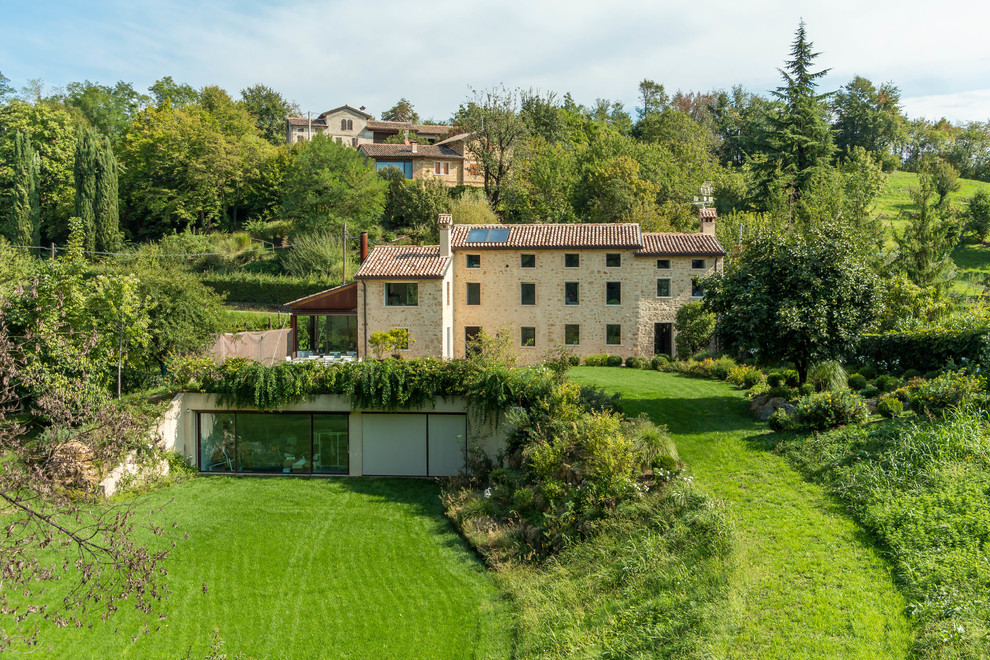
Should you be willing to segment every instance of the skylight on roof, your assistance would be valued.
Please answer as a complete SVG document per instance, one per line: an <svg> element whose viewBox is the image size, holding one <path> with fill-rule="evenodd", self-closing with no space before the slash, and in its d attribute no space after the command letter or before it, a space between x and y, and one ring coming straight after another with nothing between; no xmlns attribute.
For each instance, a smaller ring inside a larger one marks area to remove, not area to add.
<svg viewBox="0 0 990 660"><path fill-rule="evenodd" d="M468 243L498 243L507 242L509 235L509 229L501 228L490 229L484 228L477 228L469 231L466 241Z"/></svg>

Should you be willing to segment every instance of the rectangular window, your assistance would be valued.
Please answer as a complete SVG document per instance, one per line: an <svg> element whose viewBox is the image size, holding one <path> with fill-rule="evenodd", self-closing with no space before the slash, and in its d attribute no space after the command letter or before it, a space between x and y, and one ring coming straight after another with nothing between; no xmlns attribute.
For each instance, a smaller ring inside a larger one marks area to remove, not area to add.
<svg viewBox="0 0 990 660"><path fill-rule="evenodd" d="M451 283L448 281L446 284L446 305L450 307L450 301Z"/></svg>
<svg viewBox="0 0 990 660"><path fill-rule="evenodd" d="M606 345L621 345L621 326L618 324L606 324Z"/></svg>
<svg viewBox="0 0 990 660"><path fill-rule="evenodd" d="M385 306L418 306L418 283L385 283Z"/></svg>
<svg viewBox="0 0 990 660"><path fill-rule="evenodd" d="M580 264L580 259L579 254L575 253L566 253L564 256L564 266L567 268L578 268Z"/></svg>
<svg viewBox="0 0 990 660"><path fill-rule="evenodd" d="M565 282L565 305L579 305L579 287L577 282Z"/></svg>
<svg viewBox="0 0 990 660"><path fill-rule="evenodd" d="M199 420L199 433L200 451L199 462L200 470L206 472L236 472L236 456L234 414L202 412L198 414Z"/></svg>
<svg viewBox="0 0 990 660"><path fill-rule="evenodd" d="M606 282L606 305L621 305L621 282Z"/></svg>
<svg viewBox="0 0 990 660"><path fill-rule="evenodd" d="M466 283L466 304L473 306L480 305L480 283L470 283Z"/></svg>
<svg viewBox="0 0 990 660"><path fill-rule="evenodd" d="M435 162L434 173L437 175L449 175L449 162L441 162L437 161L439 162Z"/></svg>
<svg viewBox="0 0 990 660"><path fill-rule="evenodd" d="M579 345L580 341L580 326L576 324L568 324L564 326L564 341L565 345Z"/></svg>
<svg viewBox="0 0 990 660"><path fill-rule="evenodd" d="M466 268L480 268L480 254L466 254Z"/></svg>
<svg viewBox="0 0 990 660"><path fill-rule="evenodd" d="M605 257L606 261L606 267L610 268L621 267L621 253L606 253Z"/></svg>
<svg viewBox="0 0 990 660"><path fill-rule="evenodd" d="M536 256L535 254L521 254L520 257L520 264L521 268L535 268Z"/></svg>
<svg viewBox="0 0 990 660"><path fill-rule="evenodd" d="M692 259L691 265L692 269L706 269L706 261L703 259Z"/></svg>
<svg viewBox="0 0 990 660"><path fill-rule="evenodd" d="M238 472L287 473L311 473L311 420L309 415L250 413L236 413L236 421Z"/></svg>
<svg viewBox="0 0 990 660"><path fill-rule="evenodd" d="M520 305L531 306L536 304L535 297L535 283L520 283Z"/></svg>
<svg viewBox="0 0 990 660"><path fill-rule="evenodd" d="M699 298L704 296L703 288L698 278L692 278L692 297Z"/></svg>
<svg viewBox="0 0 990 660"><path fill-rule="evenodd" d="M528 347L535 346L535 327L521 327L521 346Z"/></svg>
<svg viewBox="0 0 990 660"><path fill-rule="evenodd" d="M667 298L671 297L671 280L668 278L657 278L657 298Z"/></svg>
<svg viewBox="0 0 990 660"><path fill-rule="evenodd" d="M658 259L656 263L656 269L669 270L671 266L669 259Z"/></svg>

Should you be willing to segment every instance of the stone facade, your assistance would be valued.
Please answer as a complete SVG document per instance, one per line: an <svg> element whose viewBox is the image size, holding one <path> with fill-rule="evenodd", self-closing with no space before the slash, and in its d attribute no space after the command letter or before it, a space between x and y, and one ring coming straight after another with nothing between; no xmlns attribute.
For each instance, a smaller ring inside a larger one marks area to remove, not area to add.
<svg viewBox="0 0 990 660"><path fill-rule="evenodd" d="M452 231L460 237L453 243L450 215L442 215L439 247L383 247L373 252L358 274L358 317L360 356L368 356L367 339L373 332L405 327L410 332L411 344L402 354L411 357L437 356L458 358L466 356L468 339L482 329L489 334L506 333L524 365L538 362L549 349L563 346L577 355L608 354L649 357L659 352L675 353L675 314L685 303L702 299L695 281L721 271L724 252L711 232L713 220L701 234L641 234L638 225L523 225L487 226L474 230L459 225ZM403 307L385 305L385 292L389 283L417 285L418 305ZM474 245L464 238L466 231L493 231L505 237ZM549 240L582 247L539 247Z"/></svg>
<svg viewBox="0 0 990 660"><path fill-rule="evenodd" d="M465 355L465 328L480 327L490 334L500 331L508 332L523 364L537 362L548 349L565 344L565 325L578 325L579 343L565 347L580 356L607 353L628 356L653 356L655 323L674 323L677 311L684 303L700 299L692 296L692 281L721 269L721 257L659 257L635 256L635 250L565 250L456 250L453 255L455 300L454 319L454 356ZM466 305L467 283L480 284L480 305ZM535 305L522 305L522 283L535 284ZM579 303L574 305L565 304L565 284L577 283ZM608 304L606 300L607 283L619 283L619 304ZM606 325L619 325L619 344L609 344L606 337ZM657 279L670 279L670 297L657 297ZM533 346L522 346L523 327L536 329ZM535 255L535 268L521 268L522 254ZM578 268L565 267L565 254L578 254ZM468 254L480 257L480 268L466 268ZM606 254L619 255L619 267L606 267ZM657 269L659 259L669 261L670 269ZM693 259L703 259L705 268L692 268ZM676 338L671 326L671 343Z"/></svg>
<svg viewBox="0 0 990 660"><path fill-rule="evenodd" d="M449 267L443 279L426 279L412 280L395 278L391 280L380 279L360 281L358 285L358 316L359 322L358 357L374 356L374 352L366 342L374 332L403 328L409 330L410 346L400 352L405 357L451 356L444 339L449 333L453 317L452 306L444 294L450 289L451 273ZM389 306L385 304L385 289L388 282L406 283L415 282L418 290L418 304L414 306Z"/></svg>

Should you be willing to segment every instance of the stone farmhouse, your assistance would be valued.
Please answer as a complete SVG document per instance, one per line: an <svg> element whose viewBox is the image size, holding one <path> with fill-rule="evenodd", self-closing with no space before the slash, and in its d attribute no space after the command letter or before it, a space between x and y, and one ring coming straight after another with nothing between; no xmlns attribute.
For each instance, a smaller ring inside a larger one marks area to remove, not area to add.
<svg viewBox="0 0 990 660"><path fill-rule="evenodd" d="M409 331L410 342L400 353L407 357L464 357L478 332L508 333L522 363L537 363L548 349L562 345L578 356L607 353L625 357L675 353L674 317L681 306L704 295L698 280L722 269L725 251L714 236L715 209L701 209L699 233L645 233L634 223L588 224L453 225L451 215L440 215L440 244L428 246L379 245L367 253L366 237L362 236L362 263L353 282L292 302L293 358L350 356L358 359L370 355L368 339L375 332L401 328Z"/></svg>
<svg viewBox="0 0 990 660"><path fill-rule="evenodd" d="M408 179L425 180L438 179L448 186L483 186L484 178L467 144L470 134L462 133L451 135L452 127L389 121L376 121L362 108L356 109L346 105L323 113L316 117L286 117L286 140L289 144L311 139L313 135L322 134L330 136L339 143L357 148L367 158L373 161L378 170L393 166ZM386 144L387 139L414 133L419 137L404 144Z"/></svg>

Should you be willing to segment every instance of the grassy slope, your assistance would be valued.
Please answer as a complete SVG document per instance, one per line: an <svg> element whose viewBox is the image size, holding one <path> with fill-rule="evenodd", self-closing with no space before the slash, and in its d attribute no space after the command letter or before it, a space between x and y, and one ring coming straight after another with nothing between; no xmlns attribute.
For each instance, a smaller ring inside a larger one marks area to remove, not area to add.
<svg viewBox="0 0 990 660"><path fill-rule="evenodd" d="M169 658L204 655L217 625L231 656L241 651L255 658L349 657L360 658L424 658L507 657L511 651L511 613L483 566L465 546L442 515L437 484L418 480L325 480L202 478L142 498L141 504L161 504L173 498L162 519L179 521L178 533L189 532L189 541L179 541L169 564L169 587L173 592L162 608L169 615L163 631L141 637L142 620L134 610L122 609L109 625L97 624L93 631L73 630L46 631L42 641L52 647L57 658Z"/></svg>
<svg viewBox="0 0 990 660"><path fill-rule="evenodd" d="M669 425L680 454L704 491L729 503L737 538L738 565L733 578L732 621L719 643L718 656L737 658L782 657L904 658L914 638L904 613L905 601L891 581L889 569L873 545L820 487L806 482L780 457L759 449L766 427L753 421L741 396L726 384L649 371L608 368L578 368L570 371L578 382L596 384L621 393L626 411L631 415L647 412L655 422Z"/></svg>
<svg viewBox="0 0 990 660"><path fill-rule="evenodd" d="M902 233L907 220L900 215L905 211L914 210L909 195L910 188L917 187L917 174L908 172L893 172L890 177L886 194L876 202L876 211L896 233ZM977 294L982 291L982 287L971 284L971 277L981 279L990 275L990 247L973 244L960 244L953 252L953 259L960 272L960 278L953 286L953 292L969 295ZM990 185L980 181L960 179L960 189L950 196L955 206L965 209L968 204L968 200L979 188ZM888 242L893 247L893 238L888 236Z"/></svg>

